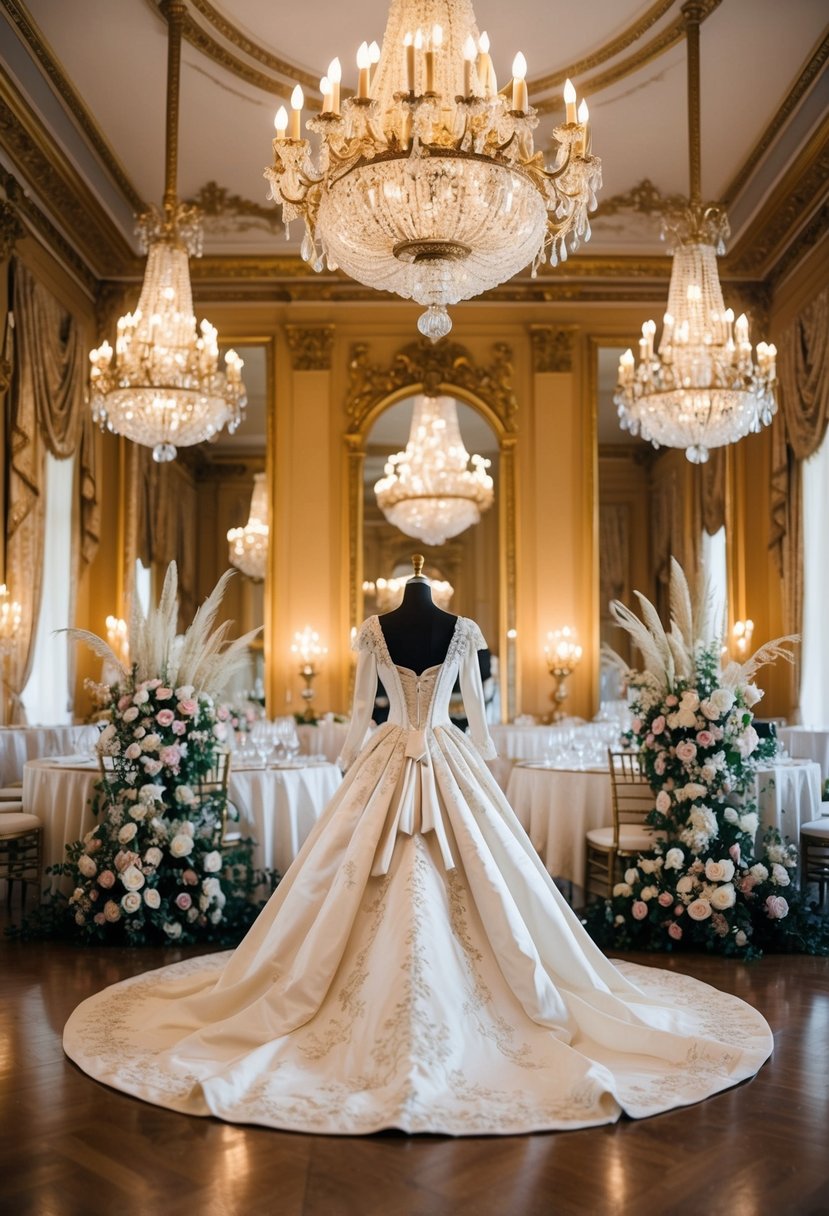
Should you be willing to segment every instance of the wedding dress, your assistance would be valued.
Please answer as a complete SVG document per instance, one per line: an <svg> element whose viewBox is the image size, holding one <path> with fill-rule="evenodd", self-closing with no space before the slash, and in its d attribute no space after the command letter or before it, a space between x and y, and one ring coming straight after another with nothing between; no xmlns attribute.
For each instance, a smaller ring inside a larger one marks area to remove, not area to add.
<svg viewBox="0 0 829 1216"><path fill-rule="evenodd" d="M306 1132L356 1134L386 1129L453 1134L506 1134L590 1126L616 1120L622 1111L637 1119L705 1098L753 1075L772 1051L771 1029L757 1011L736 998L676 973L606 960L563 900L483 761L495 754L488 734L476 651L485 645L475 622L459 617L444 662L419 674L391 663L379 619L372 616L360 629L353 718L342 758L348 770L343 783L254 926L236 951L193 959L123 981L86 1000L72 1013L63 1037L66 1054L97 1080L153 1103L190 1114ZM370 717L378 673L390 697L390 718L359 751ZM459 673L471 738L449 722L447 705Z"/></svg>

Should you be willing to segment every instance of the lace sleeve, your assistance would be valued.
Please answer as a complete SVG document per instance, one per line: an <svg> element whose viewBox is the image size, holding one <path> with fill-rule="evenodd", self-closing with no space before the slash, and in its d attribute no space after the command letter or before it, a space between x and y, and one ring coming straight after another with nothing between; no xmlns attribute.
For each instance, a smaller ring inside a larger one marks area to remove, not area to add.
<svg viewBox="0 0 829 1216"><path fill-rule="evenodd" d="M357 652L365 651L374 649L375 636L374 629L374 622L375 618L369 617L362 624L352 640L351 645L351 650Z"/></svg>

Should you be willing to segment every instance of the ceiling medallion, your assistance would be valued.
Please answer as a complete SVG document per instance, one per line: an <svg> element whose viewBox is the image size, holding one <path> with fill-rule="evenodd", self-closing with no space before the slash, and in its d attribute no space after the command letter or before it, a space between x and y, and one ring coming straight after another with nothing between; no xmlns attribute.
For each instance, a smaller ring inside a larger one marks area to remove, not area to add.
<svg viewBox="0 0 829 1216"><path fill-rule="evenodd" d="M658 446L684 448L688 459L696 464L708 461L710 449L732 443L770 423L776 411L776 348L759 342L754 363L746 315L735 318L732 309L725 309L716 260L729 233L728 219L721 206L701 203L700 155L699 24L703 6L696 0L683 5L687 37L690 170L690 198L683 210L663 215L663 235L670 236L674 248L668 303L658 350L654 348L656 325L651 319L643 324L638 369L631 349L621 355L615 399L621 426Z"/></svg>
<svg viewBox="0 0 829 1216"><path fill-rule="evenodd" d="M554 265L591 236L587 212L594 209L601 180L600 160L591 155L587 105L583 101L577 113L575 90L568 80L565 90L566 121L552 131L559 149L550 169L532 143L539 115L528 103L525 56L515 55L512 84L499 93L485 32L479 36L470 0L392 0L382 49L363 43L358 52L359 83L356 96L340 102L341 65L336 58L319 84L323 97L321 111L305 125L319 137L320 147L315 165L309 140L301 138L302 88L293 90L290 119L282 106L277 114L273 165L264 172L287 225L300 216L306 222L301 256L317 270L340 268L363 285L415 300L426 309L417 322L421 332L435 342L452 328L446 307L500 285L531 262L534 274L547 261Z"/></svg>
<svg viewBox="0 0 829 1216"><path fill-rule="evenodd" d="M189 256L201 255L201 224L198 209L178 202L176 192L181 27L186 6L178 0L170 0L165 9L168 20L168 92L166 145L166 180L162 212L153 207L138 219L138 232L147 262L138 308L118 319L115 351L107 340L91 353L91 403L94 420L107 429L153 449L153 458L158 462L173 460L178 446L189 446L211 438L226 425L231 432L239 425L246 400L241 374L243 362L234 350L226 352L224 373L219 370L217 330L204 319L197 333L189 270Z"/></svg>
<svg viewBox="0 0 829 1216"><path fill-rule="evenodd" d="M426 545L439 545L479 522L481 514L493 503L493 481L487 470L491 462L477 454L470 457L464 446L459 427L455 400L450 397L418 396L415 403L406 451L388 457L384 475L374 486L378 505L389 522L405 534L423 541Z"/></svg>

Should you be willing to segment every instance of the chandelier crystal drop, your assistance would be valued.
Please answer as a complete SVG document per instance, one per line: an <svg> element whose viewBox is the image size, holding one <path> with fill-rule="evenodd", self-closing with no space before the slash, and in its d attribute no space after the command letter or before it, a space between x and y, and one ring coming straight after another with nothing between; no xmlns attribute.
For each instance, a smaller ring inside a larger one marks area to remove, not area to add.
<svg viewBox="0 0 829 1216"><path fill-rule="evenodd" d="M166 7L168 19L168 90L166 152L166 184L162 212L153 207L137 219L137 231L147 262L138 308L118 320L115 350L106 340L91 352L90 394L93 417L100 426L153 449L153 457L158 463L175 459L177 448L211 439L225 426L233 433L242 419L246 398L241 376L243 362L233 349L226 354L224 371L220 370L217 330L204 319L197 331L189 271L189 256L201 256L201 224L198 209L176 201L177 132L181 29L185 8L181 0L171 0Z"/></svg>
<svg viewBox="0 0 829 1216"><path fill-rule="evenodd" d="M229 544L229 562L254 581L263 581L265 577L269 539L269 518L268 497L264 473L257 473L254 477L254 486L252 494L248 521L244 526L231 529L226 533Z"/></svg>
<svg viewBox="0 0 829 1216"><path fill-rule="evenodd" d="M366 286L395 293L426 307L417 325L434 342L452 329L446 307L497 286L532 262L533 276L547 259L554 265L590 237L588 211L594 209L601 180L600 161L591 155L587 105L577 114L575 89L566 90L566 122L553 129L558 151L549 170L532 142L539 115L528 103L524 55L516 55L511 86L499 94L486 34L479 34L470 0L392 0L382 51L363 45L358 52L359 82L356 96L340 102L341 64L335 58L321 82L322 108L306 125L321 141L315 166L309 141L301 138L302 90L294 89L290 123L284 107L277 113L273 165L264 172L287 225L300 216L306 225L300 253L317 271L340 268Z"/></svg>
<svg viewBox="0 0 829 1216"><path fill-rule="evenodd" d="M406 451L388 457L385 474L374 486L378 505L387 519L402 532L429 545L439 545L479 522L481 514L493 504L493 478L486 472L491 462L479 455L468 456L460 433L455 402L453 398L420 396L416 399Z"/></svg>
<svg viewBox="0 0 829 1216"><path fill-rule="evenodd" d="M723 252L730 229L725 211L716 204L703 205L700 200L699 49L700 4L691 0L683 6L687 33L691 195L687 208L663 218L663 234L672 240L673 258L668 303L658 348L654 346L656 326L652 319L643 323L638 368L631 349L621 355L615 399L621 427L659 446L684 449L689 462L702 463L708 460L710 449L730 444L770 424L776 411L776 347L759 341L754 361L747 317L725 308L717 267L717 255Z"/></svg>

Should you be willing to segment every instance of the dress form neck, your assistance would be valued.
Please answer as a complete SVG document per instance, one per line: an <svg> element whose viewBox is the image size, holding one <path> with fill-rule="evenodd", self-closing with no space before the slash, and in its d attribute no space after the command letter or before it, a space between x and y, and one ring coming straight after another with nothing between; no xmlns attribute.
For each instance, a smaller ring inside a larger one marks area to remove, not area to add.
<svg viewBox="0 0 829 1216"><path fill-rule="evenodd" d="M401 605L380 617L381 626L390 656L394 665L405 667L419 674L428 668L439 665L444 661L455 627L457 617L438 608L433 602L428 579L416 576L406 582Z"/></svg>

